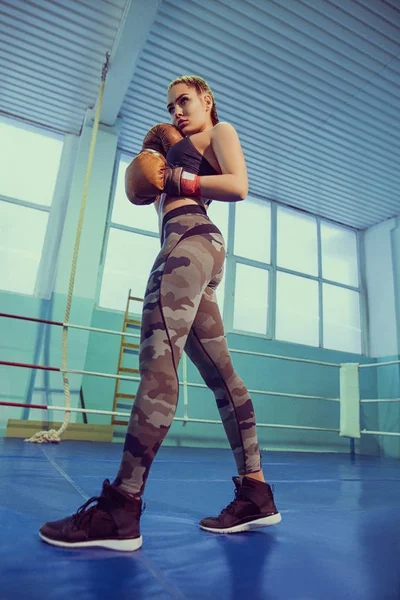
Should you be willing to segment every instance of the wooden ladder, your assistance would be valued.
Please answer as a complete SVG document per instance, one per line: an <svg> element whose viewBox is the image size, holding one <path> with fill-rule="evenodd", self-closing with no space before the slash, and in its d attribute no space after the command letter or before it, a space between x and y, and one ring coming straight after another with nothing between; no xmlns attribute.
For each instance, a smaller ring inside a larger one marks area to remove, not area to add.
<svg viewBox="0 0 400 600"><path fill-rule="evenodd" d="M126 341L129 337L122 335L118 363L117 375L127 374L134 375L139 373L139 368L128 368L123 365L125 354L134 354L139 355L139 350L140 344ZM131 408L136 395L134 394L120 393L121 379L116 379L115 389L114 394L113 411L120 411L128 408L128 400ZM129 311L130 303L133 301L143 302L142 298L135 297L131 295L131 290L129 290L123 324L123 333L129 333L129 328L137 328L140 333L141 320L130 318ZM125 421L122 417L112 415L112 425L127 425L129 420L129 416ZM121 406L121 399L123 402L123 406Z"/></svg>

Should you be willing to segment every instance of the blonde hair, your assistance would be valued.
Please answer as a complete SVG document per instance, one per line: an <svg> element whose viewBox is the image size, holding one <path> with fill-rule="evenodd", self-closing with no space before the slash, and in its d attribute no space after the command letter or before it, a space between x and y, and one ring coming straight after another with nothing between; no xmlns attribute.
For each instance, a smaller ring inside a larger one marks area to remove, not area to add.
<svg viewBox="0 0 400 600"><path fill-rule="evenodd" d="M175 85L182 83L188 86L196 89L198 95L205 93L209 94L212 100L213 104L211 111L211 116L212 124L215 125L219 122L219 120L216 108L215 99L212 91L207 82L202 78L198 76L184 75L186 76L181 76L175 79L170 83L168 87L168 91Z"/></svg>

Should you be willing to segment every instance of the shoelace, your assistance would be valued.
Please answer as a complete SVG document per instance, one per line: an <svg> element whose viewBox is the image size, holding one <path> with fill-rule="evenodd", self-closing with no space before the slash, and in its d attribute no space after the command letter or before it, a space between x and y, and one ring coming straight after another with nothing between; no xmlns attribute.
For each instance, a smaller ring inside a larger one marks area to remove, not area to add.
<svg viewBox="0 0 400 600"><path fill-rule="evenodd" d="M79 527L83 525L85 521L92 519L94 513L97 508L97 504L88 509L89 505L95 502L99 505L100 497L93 496L86 501L82 506L78 508L77 512L72 516L73 522L76 527Z"/></svg>
<svg viewBox="0 0 400 600"><path fill-rule="evenodd" d="M245 501L247 499L243 497L242 498L240 493L241 491L240 487L239 489L236 488L234 492L235 496L234 500L227 506L221 511L221 514L225 513L232 514L234 513L237 503L241 501Z"/></svg>
<svg viewBox="0 0 400 600"><path fill-rule="evenodd" d="M221 514L225 513L232 514L234 513L237 503L242 501L245 502L250 502L252 501L248 498L247 498L245 494L241 493L243 489L239 488L236 488L234 492L235 496L234 500L226 507L221 511ZM271 487L272 494L272 498L273 498L273 494L275 487L273 484Z"/></svg>
<svg viewBox="0 0 400 600"><path fill-rule="evenodd" d="M72 515L72 519L75 526L78 528L85 525L89 522L90 523L96 510L98 509L101 502L106 499L102 496L93 496L86 501L81 507L79 507L76 513ZM142 515L146 508L146 503L143 503L141 508L140 515ZM111 520L112 518L111 514L106 510L103 511L110 515ZM88 508L92 503L96 503L93 507Z"/></svg>

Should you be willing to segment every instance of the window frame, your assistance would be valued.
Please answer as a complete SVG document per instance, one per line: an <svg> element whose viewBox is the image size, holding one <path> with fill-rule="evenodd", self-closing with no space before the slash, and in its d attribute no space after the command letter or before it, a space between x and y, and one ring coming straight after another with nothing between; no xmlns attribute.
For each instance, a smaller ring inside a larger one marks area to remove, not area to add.
<svg viewBox="0 0 400 600"><path fill-rule="evenodd" d="M55 182L52 199L50 204L42 204L12 196L7 196L0 193L0 202L4 202L10 204L47 213L48 216L43 243L38 263L34 286L32 292L18 292L13 290L3 289L0 285L0 293L14 294L20 296L34 297L46 299L51 297L50 283L53 280L55 269L54 263L51 268L48 268L47 250L49 245L53 247L49 239L53 235L52 231L56 226L56 214L60 213L60 205L62 200L57 191L58 183L62 166L65 149L65 133L58 132L9 117L0 116L0 122L15 128L21 129L35 134L55 139L62 143L59 166ZM43 275L43 271L46 271L46 276Z"/></svg>
<svg viewBox="0 0 400 600"><path fill-rule="evenodd" d="M271 204L271 231L270 235L271 245L270 253L271 259L270 264L247 259L233 254L234 240L234 231L235 205L231 206L233 214L230 231L230 250L227 254L227 264L230 260L234 267L230 269L230 293L225 295L232 298L232 308L226 307L226 313L230 318L227 322L227 332L242 335L249 335L284 343L303 345L293 341L281 340L276 337L277 304L277 273L281 272L313 280L318 283L319 323L319 346L308 346L312 348L317 348L336 351L324 346L323 317L323 284L329 284L359 293L359 301L361 332L361 354L366 355L368 351L367 340L366 304L364 278L364 261L360 236L360 232L353 228L310 213L306 213L316 220L317 231L318 275L311 275L282 267L277 266L277 229L278 207L282 206L300 213L304 211L270 200L264 200ZM243 329L233 329L233 310L236 266L236 262L269 270L269 289L267 325L267 330L266 334L250 332ZM328 279L322 278L322 245L321 226L323 222L332 224L355 233L356 238L358 280L358 287L345 284ZM251 200L252 194L247 197Z"/></svg>

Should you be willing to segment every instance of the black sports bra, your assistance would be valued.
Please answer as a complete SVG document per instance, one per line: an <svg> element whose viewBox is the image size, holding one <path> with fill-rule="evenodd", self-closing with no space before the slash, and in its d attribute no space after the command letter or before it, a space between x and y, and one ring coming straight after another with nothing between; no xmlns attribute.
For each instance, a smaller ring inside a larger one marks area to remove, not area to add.
<svg viewBox="0 0 400 600"><path fill-rule="evenodd" d="M201 176L206 175L215 175L219 173L213 167L194 145L189 137L185 137L170 148L166 156L166 158L168 165L182 167L187 171ZM210 204L212 200L206 200L205 204Z"/></svg>

